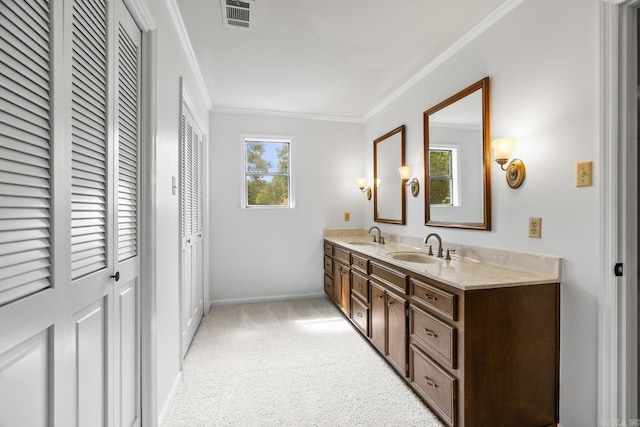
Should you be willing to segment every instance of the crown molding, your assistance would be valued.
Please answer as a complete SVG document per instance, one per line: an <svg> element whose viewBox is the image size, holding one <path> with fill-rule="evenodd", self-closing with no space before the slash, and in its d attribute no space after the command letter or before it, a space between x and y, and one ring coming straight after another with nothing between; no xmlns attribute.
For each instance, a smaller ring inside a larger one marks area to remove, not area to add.
<svg viewBox="0 0 640 427"><path fill-rule="evenodd" d="M219 107L212 107L210 112L226 114L235 114L258 115L289 118L325 121L356 123L363 123L362 118L343 116L339 116L315 114L300 113L273 111L264 110L242 109Z"/></svg>
<svg viewBox="0 0 640 427"><path fill-rule="evenodd" d="M362 122L366 122L372 117L398 98L430 74L464 47L474 40L525 0L508 0L497 8L483 20L477 24L457 41L406 82L388 96L362 117Z"/></svg>
<svg viewBox="0 0 640 427"><path fill-rule="evenodd" d="M182 44L195 78L195 82L198 87L198 90L205 102L206 106L209 110L212 108L212 103L197 60L179 9L176 0L165 0L169 13L173 21L176 30Z"/></svg>

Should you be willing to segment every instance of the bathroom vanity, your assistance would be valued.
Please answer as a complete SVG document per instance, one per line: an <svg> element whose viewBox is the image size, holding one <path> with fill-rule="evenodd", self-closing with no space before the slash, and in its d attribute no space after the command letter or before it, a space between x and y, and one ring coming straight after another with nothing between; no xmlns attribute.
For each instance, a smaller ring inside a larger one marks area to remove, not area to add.
<svg viewBox="0 0 640 427"><path fill-rule="evenodd" d="M422 399L431 410L448 426L549 426L558 423L559 380L560 259L524 254L524 259L499 251L489 254L493 262L488 262L478 255L482 249L458 246L451 260L429 256L423 247L394 243L381 244L371 242L371 236L326 236L324 242L324 276L326 293L360 332Z"/></svg>

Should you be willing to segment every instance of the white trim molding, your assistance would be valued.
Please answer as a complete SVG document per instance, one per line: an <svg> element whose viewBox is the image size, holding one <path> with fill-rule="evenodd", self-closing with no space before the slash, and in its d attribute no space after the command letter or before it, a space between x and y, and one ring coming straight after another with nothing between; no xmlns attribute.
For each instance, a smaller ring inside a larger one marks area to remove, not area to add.
<svg viewBox="0 0 640 427"><path fill-rule="evenodd" d="M202 96L208 110L211 110L212 106L212 102L194 51L178 6L176 0L165 0L169 13L172 19L177 33L189 62L190 68L192 69L198 89L198 91Z"/></svg>
<svg viewBox="0 0 640 427"><path fill-rule="evenodd" d="M628 98L631 92L636 93L635 61L637 45L634 17L640 0L600 0L600 140L599 147L600 163L599 170L602 181L600 192L601 205L600 247L604 248L600 275L601 285L598 301L598 379L597 414L599 423L606 425L614 420L629 422L637 419L637 326L634 326L637 312L637 293L629 291L631 285L635 286L637 270L636 260L629 259L629 255L637 256L636 248L630 251L625 233L630 220L635 226L636 218L627 218L631 212L626 199L629 191L637 191L637 183L626 183L628 176L626 158L630 153L628 142L636 144L635 125L637 121L635 106L628 107L637 100ZM615 277L613 269L616 262L624 262L626 271L624 277Z"/></svg>
<svg viewBox="0 0 640 427"><path fill-rule="evenodd" d="M363 122L368 120L423 79L434 71L463 48L483 33L525 0L507 0L465 34L457 41L406 82L378 104L362 117Z"/></svg>

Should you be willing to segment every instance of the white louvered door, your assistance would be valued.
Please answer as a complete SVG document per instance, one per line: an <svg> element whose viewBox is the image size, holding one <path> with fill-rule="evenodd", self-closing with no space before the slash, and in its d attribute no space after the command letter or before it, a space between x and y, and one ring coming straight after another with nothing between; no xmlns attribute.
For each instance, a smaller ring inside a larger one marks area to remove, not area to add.
<svg viewBox="0 0 640 427"><path fill-rule="evenodd" d="M0 218L0 426L140 426L140 366L138 200L139 191L138 162L141 35L121 0L0 0Z"/></svg>
<svg viewBox="0 0 640 427"><path fill-rule="evenodd" d="M63 402L67 393L52 382L53 375L64 375L64 368L50 363L53 355L60 357L64 335L57 305L62 302L62 290L58 283L62 275L52 268L54 235L59 235L54 219L53 193L63 188L54 180L52 164L62 157L53 148L55 130L52 125L53 89L51 79L55 66L53 59L53 15L57 12L49 1L0 0L0 303L0 426L28 425L33 426L47 426L52 414L52 392L62 392L60 397Z"/></svg>
<svg viewBox="0 0 640 427"><path fill-rule="evenodd" d="M203 238L204 232L204 138L186 104L183 102L181 121L181 198L181 226L182 248L181 271L181 286L182 312L181 317L183 358L186 353L203 316L204 306L204 242Z"/></svg>
<svg viewBox="0 0 640 427"><path fill-rule="evenodd" d="M115 361L114 368L115 404L116 424L123 426L140 426L140 380L141 376L140 363L140 275L138 219L139 215L139 160L140 74L141 32L124 6L119 2L121 6L117 9L118 23L115 46L117 50L116 61L117 100L116 105L117 128L116 149L116 180L117 184L116 213L116 246L114 256L119 277L116 283L114 307L114 329L117 338L114 343Z"/></svg>

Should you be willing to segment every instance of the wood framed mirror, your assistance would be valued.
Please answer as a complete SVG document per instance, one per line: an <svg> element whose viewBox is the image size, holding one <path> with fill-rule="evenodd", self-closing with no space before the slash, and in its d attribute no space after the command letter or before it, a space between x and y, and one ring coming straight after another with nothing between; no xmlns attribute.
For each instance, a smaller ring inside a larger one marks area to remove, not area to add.
<svg viewBox="0 0 640 427"><path fill-rule="evenodd" d="M490 143L490 92L489 77L485 77L427 110L423 114L424 133L425 197L425 225L431 226L485 230L491 230Z"/></svg>
<svg viewBox="0 0 640 427"><path fill-rule="evenodd" d="M406 224L406 203L404 187L399 171L399 167L404 165L405 159L405 125L402 125L374 140L374 180L373 184L374 204L374 222L400 224Z"/></svg>

